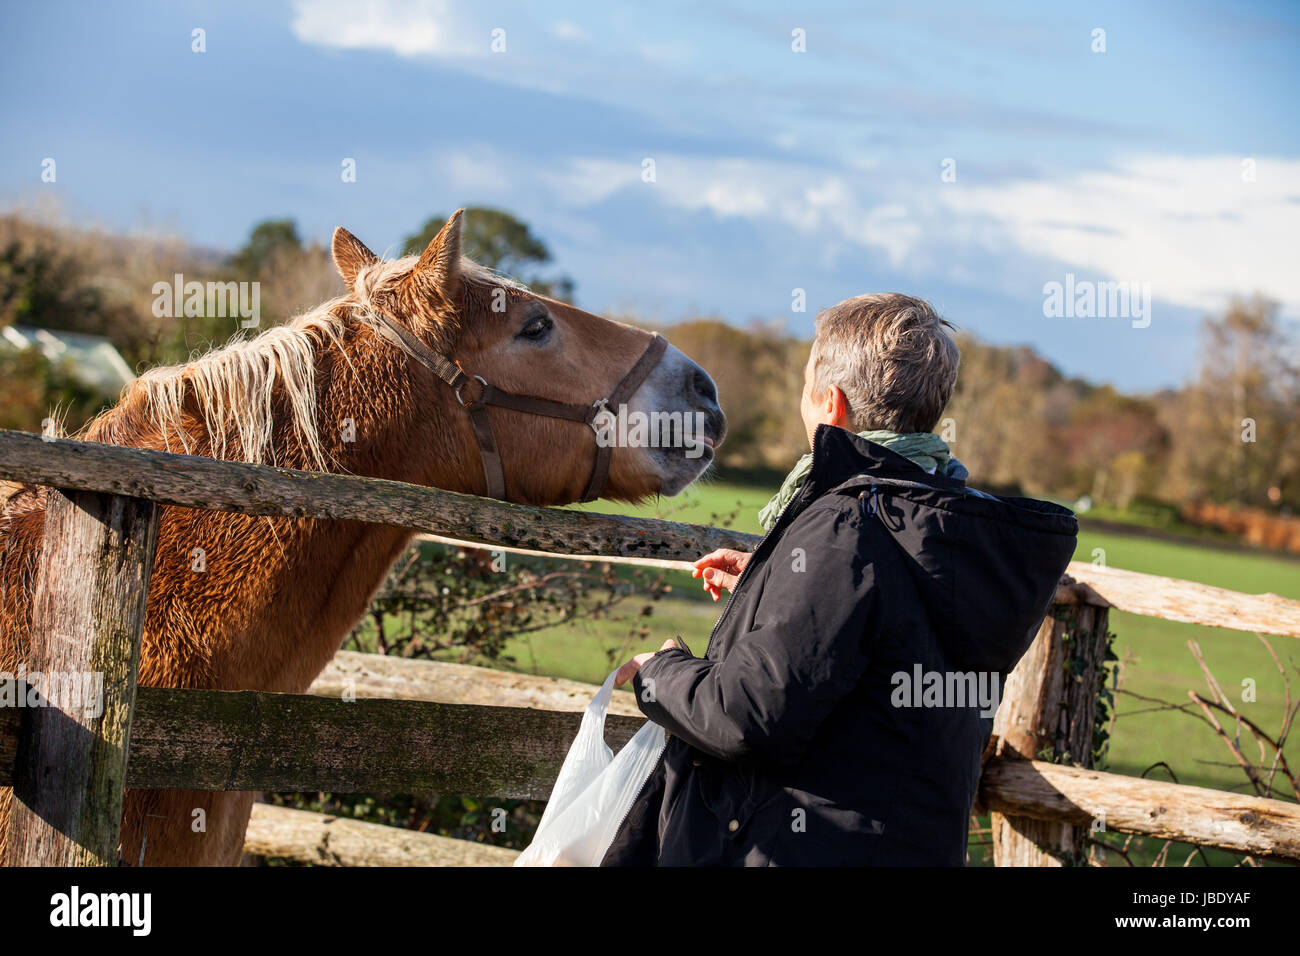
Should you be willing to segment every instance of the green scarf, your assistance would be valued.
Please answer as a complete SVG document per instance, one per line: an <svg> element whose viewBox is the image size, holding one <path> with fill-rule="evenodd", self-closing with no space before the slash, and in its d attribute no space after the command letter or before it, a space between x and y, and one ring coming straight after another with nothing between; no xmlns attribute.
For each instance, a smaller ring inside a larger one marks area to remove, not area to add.
<svg viewBox="0 0 1300 956"><path fill-rule="evenodd" d="M909 459L927 471L946 472L952 459L949 447L940 437L930 432L902 434L887 430L871 430L858 433L859 437L869 440ZM813 456L809 453L802 456L788 475L777 493L759 513L759 521L765 532L772 530L782 512L794 497L811 469Z"/></svg>

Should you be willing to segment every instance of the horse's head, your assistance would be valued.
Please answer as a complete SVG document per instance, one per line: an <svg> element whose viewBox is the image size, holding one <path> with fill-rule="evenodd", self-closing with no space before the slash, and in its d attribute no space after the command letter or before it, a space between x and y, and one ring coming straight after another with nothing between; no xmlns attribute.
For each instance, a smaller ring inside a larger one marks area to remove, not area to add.
<svg viewBox="0 0 1300 956"><path fill-rule="evenodd" d="M426 437L432 448L413 440L411 453L430 457L427 482L479 494L502 494L493 487L492 472L504 479L504 498L532 504L556 504L581 500L594 489L602 497L634 501L655 494L676 495L705 471L727 428L712 378L698 365L671 345L661 350L651 333L542 297L461 257L461 214L458 210L420 256L385 264L345 229L337 229L332 243L335 262L350 291L365 305L390 347L405 352L412 377L412 398L429 404L428 417L446 423ZM598 402L613 396L619 406L604 411ZM592 479L608 466L607 481ZM449 461L456 465L456 476L445 472ZM610 447L601 463L600 446Z"/></svg>

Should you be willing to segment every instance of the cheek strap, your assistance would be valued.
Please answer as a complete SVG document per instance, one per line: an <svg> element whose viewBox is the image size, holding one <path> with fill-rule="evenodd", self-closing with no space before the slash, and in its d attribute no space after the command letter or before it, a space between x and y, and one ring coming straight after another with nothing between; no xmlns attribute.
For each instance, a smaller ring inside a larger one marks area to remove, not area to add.
<svg viewBox="0 0 1300 956"><path fill-rule="evenodd" d="M604 407L615 412L634 395L664 355L668 342L656 332L637 361L607 397L588 404L566 403L534 396L517 394L495 387L479 376L470 377L453 362L429 348L407 329L380 311L369 315L378 322L372 327L385 339L432 372L454 390L458 402L466 409L481 455L488 497L506 500L507 495L502 462L487 409L491 405L540 416L581 422L591 426ZM598 499L607 483L613 447L597 442L592 472L581 502L589 502ZM466 386L477 382L479 390L478 396L468 401L461 395Z"/></svg>

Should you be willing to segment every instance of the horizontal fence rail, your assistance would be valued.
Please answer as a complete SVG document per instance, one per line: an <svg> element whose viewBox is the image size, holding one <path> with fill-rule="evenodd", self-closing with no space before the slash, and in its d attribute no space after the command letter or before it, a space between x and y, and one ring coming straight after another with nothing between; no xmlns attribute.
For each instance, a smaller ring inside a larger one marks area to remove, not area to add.
<svg viewBox="0 0 1300 956"><path fill-rule="evenodd" d="M1075 561L1068 565L1067 574L1075 583L1073 587L1074 601L1177 622L1281 636L1300 638L1300 602L1273 594L1246 594L1201 583ZM1057 603L1073 603L1062 589L1058 589Z"/></svg>
<svg viewBox="0 0 1300 956"><path fill-rule="evenodd" d="M381 699L340 700L306 695L140 688L138 692L128 763L127 786L154 789L466 793L510 799L546 799L581 720L579 712ZM1300 806L1277 800L1158 782L1037 761L992 758L985 769L980 798L990 810L1079 825L1102 819L1106 829L1210 846L1272 859L1300 862ZM612 748L619 749L644 722L641 718L610 715L605 736ZM11 753L18 731L17 710L0 711L0 754ZM0 786L9 783L13 763L0 764Z"/></svg>
<svg viewBox="0 0 1300 956"><path fill-rule="evenodd" d="M153 499L161 504L263 516L331 518L392 525L469 547L499 547L522 553L595 560L624 559L653 566L686 569L695 558L717 548L754 549L760 536L708 526L522 505L386 480L292 470L65 439L50 439L31 433L0 430L0 479ZM1300 602L1270 594L1247 595L1208 585L1072 561L1056 595L1057 604L1085 603L1188 623L1300 638Z"/></svg>
<svg viewBox="0 0 1300 956"><path fill-rule="evenodd" d="M360 698L351 702L314 696L242 691L191 691L140 687L138 692L127 776L128 787L155 789L469 793L524 799L546 799L580 723L582 714L510 707ZM606 721L606 741L615 749L623 747L645 719L611 715Z"/></svg>
<svg viewBox="0 0 1300 956"><path fill-rule="evenodd" d="M1040 761L994 758L985 767L980 786L981 799L990 810L1020 816L1072 824L1090 829L1096 823L1107 830L1223 849L1262 858L1300 863L1300 804L1180 784L1155 781Z"/></svg>
<svg viewBox="0 0 1300 956"><path fill-rule="evenodd" d="M308 694L329 697L387 698L460 704L478 704L560 711L583 712L598 690L597 686L580 681L499 670L486 667L439 661L416 660L374 653L339 651L309 687ZM612 693L608 714L643 718L630 691L615 689Z"/></svg>
<svg viewBox="0 0 1300 956"><path fill-rule="evenodd" d="M49 440L32 433L0 430L0 479L152 499L162 504L252 515L353 520L451 536L485 545L497 544L564 554L610 553L615 555L691 559L718 547L752 549L759 537L707 526L514 504L399 482L293 470L64 439Z"/></svg>
<svg viewBox="0 0 1300 956"><path fill-rule="evenodd" d="M132 729L126 783L129 788L222 791L442 792L480 794L522 799L546 799L581 721L580 712L386 699L342 700L309 695L139 687ZM606 740L613 749L622 748L645 719L611 714L606 720ZM11 753L19 728L20 708L0 709L0 753ZM13 760L0 765L0 787L11 784Z"/></svg>
<svg viewBox="0 0 1300 956"><path fill-rule="evenodd" d="M378 824L325 814L257 803L253 807L245 839L244 852L252 855L283 858L320 866L374 867L387 866L487 867L512 865L519 851L466 840L447 837L395 826Z"/></svg>

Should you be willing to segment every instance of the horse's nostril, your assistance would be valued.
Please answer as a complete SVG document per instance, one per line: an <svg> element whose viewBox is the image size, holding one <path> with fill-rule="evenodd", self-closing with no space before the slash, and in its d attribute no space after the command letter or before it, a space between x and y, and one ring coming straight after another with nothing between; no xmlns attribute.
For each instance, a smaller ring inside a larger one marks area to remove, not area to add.
<svg viewBox="0 0 1300 956"><path fill-rule="evenodd" d="M716 388L711 378L701 369L697 369L693 372L692 385L697 394L709 402L716 404L717 398Z"/></svg>

